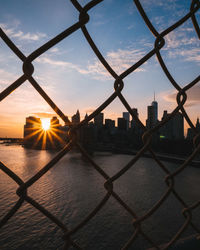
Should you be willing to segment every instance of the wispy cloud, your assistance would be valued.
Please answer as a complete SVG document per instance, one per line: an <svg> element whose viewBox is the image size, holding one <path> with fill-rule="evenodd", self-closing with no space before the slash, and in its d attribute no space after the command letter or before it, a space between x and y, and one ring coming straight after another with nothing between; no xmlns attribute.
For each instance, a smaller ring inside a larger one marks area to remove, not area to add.
<svg viewBox="0 0 200 250"><path fill-rule="evenodd" d="M72 69L78 71L78 72L83 74L87 74L88 73L87 69L86 71L79 66L70 62L59 60L52 59L51 57L47 56L42 56L38 58L34 61L45 64L49 64L53 66L59 67L63 67L67 69Z"/></svg>
<svg viewBox="0 0 200 250"><path fill-rule="evenodd" d="M199 64L200 62L200 50L198 48L194 48L189 50L185 49L178 49L174 51L170 52L169 53L170 57L182 56L184 58L184 62L185 61L195 62Z"/></svg>
<svg viewBox="0 0 200 250"><path fill-rule="evenodd" d="M105 80L112 79L111 75L110 75L101 63L96 59L94 60L84 67L84 66L77 65L70 62L59 60L53 59L49 56L42 56L38 58L37 57L36 62L50 64L50 65L58 67L62 67L69 70L74 70L80 73L80 74L89 75L93 78L99 80ZM119 49L116 51L111 51L106 54L106 59L112 68L119 74L120 74L124 71L130 67L140 59L144 54L144 52L138 49L127 49L125 50ZM135 71L137 72L145 70L142 68L140 68Z"/></svg>
<svg viewBox="0 0 200 250"><path fill-rule="evenodd" d="M166 37L165 39L166 41L167 49L175 48L179 48L181 46L185 46L190 45L199 46L199 40L194 36L189 36L188 31L193 31L189 28L182 28L181 30L177 31L170 32Z"/></svg>
<svg viewBox="0 0 200 250"><path fill-rule="evenodd" d="M145 8L145 6L148 7L150 6L153 7L151 6L156 7L160 7L167 10L177 10L179 6L180 7L181 7L178 3L178 1L176 0L166 0L162 1L152 0L143 0L142 2L142 6L143 4Z"/></svg>
<svg viewBox="0 0 200 250"><path fill-rule="evenodd" d="M10 84L15 80L17 79L17 75L14 74L3 69L0 69L0 91L1 89L1 88L6 87L3 85L6 85L10 83Z"/></svg>
<svg viewBox="0 0 200 250"><path fill-rule="evenodd" d="M194 29L190 27L183 27L178 30L170 33L165 37L166 42L166 46L162 50L167 50L169 58L176 58L181 56L183 61L191 61L199 63L200 61L200 56L199 41L197 37L195 36Z"/></svg>
<svg viewBox="0 0 200 250"><path fill-rule="evenodd" d="M17 25L13 27L12 28L9 24L1 23L0 24L0 25L6 34L12 38L16 38L20 40L22 40L37 41L43 38L47 37L48 36L44 33L38 32L33 33L29 32L26 33L18 29Z"/></svg>

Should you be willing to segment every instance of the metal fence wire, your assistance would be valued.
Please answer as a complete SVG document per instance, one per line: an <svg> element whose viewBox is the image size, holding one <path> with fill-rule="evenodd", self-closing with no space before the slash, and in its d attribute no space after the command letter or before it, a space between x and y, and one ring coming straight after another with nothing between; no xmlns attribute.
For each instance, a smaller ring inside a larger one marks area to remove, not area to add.
<svg viewBox="0 0 200 250"><path fill-rule="evenodd" d="M15 205L10 209L0 222L0 227L4 226L11 217L15 214L25 201L29 203L56 224L63 232L63 239L65 243L65 250L72 246L76 249L83 249L73 239L73 235L82 228L101 210L112 196L132 217L133 221L134 233L128 241L123 247L123 249L134 248L134 242L139 234L143 237L156 249L167 249L176 242L185 230L190 225L199 236L200 229L195 226L192 220L192 214L195 209L200 206L200 199L193 204L187 204L177 192L174 186L176 177L187 167L197 154L200 149L199 139L200 135L193 124L184 108L187 100L187 91L200 81L200 76L199 76L182 88L175 80L168 69L160 53L165 44L165 36L183 24L188 20L191 19L198 38L200 38L200 29L195 15L200 8L200 4L199 0L192 0L190 9L186 15L169 27L160 33L155 28L148 17L139 0L133 0L146 25L155 37L155 41L151 51L129 68L119 75L112 68L100 52L87 29L86 25L89 21L89 11L104 0L95 0L91 1L82 7L77 0L70 0L79 13L79 20L71 26L34 51L27 58L14 43L9 38L1 28L0 31L0 36L7 45L21 60L23 64L23 73L19 78L0 93L0 101L4 100L9 94L21 86L27 80L37 91L64 122L70 126L69 134L70 140L61 151L30 179L25 182L5 165L0 161L0 169L17 183L19 186L16 192L19 198ZM90 47L96 55L99 60L113 78L114 82L114 89L112 95L104 102L91 114L74 127L69 120L42 88L32 75L34 71L32 62L41 55L64 39L66 39L80 28ZM105 180L104 187L106 191L106 195L96 207L77 225L72 229L68 229L66 225L27 194L29 187L39 180L48 171L55 166L58 161L71 150L74 145L78 148L91 165ZM133 118L144 131L143 137L143 146L131 160L118 172L111 177L94 161L84 148L77 140L75 135L80 128L90 121L116 99L118 98ZM143 64L148 60L155 55L163 71L172 85L177 91L177 106L170 115L160 122L153 129L147 129L135 114L121 92L125 86L123 81L128 75L132 74ZM134 209L126 204L114 190L113 185L117 179L118 179L131 168L134 168L134 165L143 154L148 151L165 174L166 191L158 201L144 215L139 217L134 211ZM194 149L191 155L174 172L170 172L165 166L157 157L150 145L152 136L158 130L180 111L195 134L194 141ZM167 199L171 193L183 207L182 213L184 217L184 223L168 243L164 246L160 247L148 235L142 228L142 224L158 210Z"/></svg>

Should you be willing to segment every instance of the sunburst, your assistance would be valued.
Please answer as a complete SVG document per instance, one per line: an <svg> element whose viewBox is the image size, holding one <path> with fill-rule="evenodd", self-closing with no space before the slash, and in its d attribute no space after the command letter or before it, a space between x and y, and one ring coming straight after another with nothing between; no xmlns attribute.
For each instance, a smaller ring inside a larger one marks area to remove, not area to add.
<svg viewBox="0 0 200 250"><path fill-rule="evenodd" d="M50 129L50 119L41 119L42 127L42 129L46 131Z"/></svg>

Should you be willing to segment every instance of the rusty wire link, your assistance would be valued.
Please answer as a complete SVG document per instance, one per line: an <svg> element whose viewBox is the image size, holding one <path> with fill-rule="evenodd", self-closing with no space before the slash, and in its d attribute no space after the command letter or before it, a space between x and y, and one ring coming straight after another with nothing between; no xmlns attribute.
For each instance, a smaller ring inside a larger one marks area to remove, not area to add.
<svg viewBox="0 0 200 250"><path fill-rule="evenodd" d="M22 75L5 89L0 94L0 101L2 101L15 90L21 86L27 80L36 90L64 122L70 127L69 134L70 141L60 152L39 171L35 175L25 182L5 165L0 161L0 169L8 176L17 183L19 187L16 191L19 198L15 205L10 209L0 222L0 228L4 226L11 217L15 214L25 201L31 205L54 223L62 230L65 244L64 249L69 249L70 245L77 249L83 249L80 245L73 240L73 236L91 220L101 210L111 197L124 209L128 212L132 218L133 232L131 237L124 245L122 249L127 249L134 246L134 240L140 235L156 249L167 249L177 241L188 227L191 226L197 234L200 234L200 229L196 226L192 220L192 214L193 210L200 206L200 200L192 204L187 204L176 190L174 186L176 180L176 176L182 172L189 164L200 150L199 138L200 136L185 110L184 106L187 101L187 91L197 84L200 80L200 75L188 83L183 88L177 83L168 69L160 52L165 45L165 36L173 31L190 19L191 20L197 35L200 39L200 30L196 15L200 7L200 0L192 0L190 8L185 16L166 29L159 33L148 17L142 5L139 0L133 0L145 24L156 38L151 50L133 65L119 75L114 70L109 64L99 50L89 33L86 26L90 18L89 11L104 0L93 0L82 7L80 3L76 0L71 0L72 4L79 14L79 20L75 23L31 53L27 58L11 40L1 28L0 31L0 36L5 43L22 62ZM90 115L75 126L70 122L68 118L40 86L33 76L34 68L32 62L41 55L64 39L66 39L77 30L81 30L91 49L114 81L114 86L113 93L98 107ZM70 229L44 207L28 195L28 189L45 174L65 155L69 152L74 145L76 146L88 161L91 167L95 169L104 179L105 195L99 203L85 218L72 228ZM143 145L133 158L118 172L110 177L91 157L80 143L76 139L75 135L80 128L90 121L116 99L117 97L129 113L143 131ZM176 99L177 101L177 106L170 114L152 129L147 129L133 111L123 95L122 91L125 87L124 80L128 75L133 74L136 70L153 56L156 56L162 70L171 84L177 91ZM135 163L148 151L157 164L157 165L165 174L164 182L166 183L166 190L159 199L147 212L140 216L134 212L134 208L129 206L115 191L114 185L117 180L128 171L135 166ZM194 138L194 150L192 153L177 170L171 173L158 158L151 147L151 142L153 134L176 115L180 111L196 136ZM167 199L170 194L173 194L177 201L181 204L183 217L185 218L184 222L177 232L165 246L159 247L148 235L143 228L143 222L154 214L162 205Z"/></svg>

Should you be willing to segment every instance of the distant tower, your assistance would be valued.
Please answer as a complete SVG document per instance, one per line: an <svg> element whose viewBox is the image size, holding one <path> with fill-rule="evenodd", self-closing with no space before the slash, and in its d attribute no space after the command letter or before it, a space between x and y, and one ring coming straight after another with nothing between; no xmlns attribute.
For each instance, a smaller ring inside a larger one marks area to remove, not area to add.
<svg viewBox="0 0 200 250"><path fill-rule="evenodd" d="M76 124L80 123L80 114L78 109L76 113L76 114L72 116L72 124Z"/></svg>
<svg viewBox="0 0 200 250"><path fill-rule="evenodd" d="M86 112L85 119L89 118L88 117L88 114Z"/></svg>
<svg viewBox="0 0 200 250"><path fill-rule="evenodd" d="M178 112L166 123L160 129L160 134L164 136L165 136L165 138L172 140L180 140L184 139L184 122L183 115L179 112ZM165 110L163 114L162 120L163 120L171 115L169 114L168 114L166 110ZM188 139L190 139L191 135L191 130L187 136Z"/></svg>
<svg viewBox="0 0 200 250"><path fill-rule="evenodd" d="M182 113L178 112L173 118L173 137L175 140L184 139L184 121Z"/></svg>
<svg viewBox="0 0 200 250"><path fill-rule="evenodd" d="M154 112L153 110L154 114L154 118L155 124L157 122L158 118L158 104L155 99L155 91L154 93L154 100L151 105L153 106Z"/></svg>
<svg viewBox="0 0 200 250"><path fill-rule="evenodd" d="M126 120L127 124L127 131L129 128L130 120L130 116L129 112L123 112L123 118Z"/></svg>
<svg viewBox="0 0 200 250"><path fill-rule="evenodd" d="M36 142L40 143L39 142L38 138L40 138L42 127L40 118L34 117L35 116L30 116L26 118L26 124L24 126L24 146L27 147L34 147L35 143Z"/></svg>
<svg viewBox="0 0 200 250"><path fill-rule="evenodd" d="M131 123L131 128L133 129L137 127L138 127L138 125L134 118L132 118ZM132 111L137 118L138 116L138 112L137 108L132 108Z"/></svg>
<svg viewBox="0 0 200 250"><path fill-rule="evenodd" d="M104 115L103 113L100 113L94 117L94 124L95 126L101 128L99 127L103 127Z"/></svg>
<svg viewBox="0 0 200 250"><path fill-rule="evenodd" d="M196 127L197 131L199 132L200 131L200 127L199 118L197 118Z"/></svg>
<svg viewBox="0 0 200 250"><path fill-rule="evenodd" d="M88 119L88 117L87 112L84 119L86 119L84 120ZM88 125L88 121L87 120L86 125Z"/></svg>
<svg viewBox="0 0 200 250"><path fill-rule="evenodd" d="M151 105L147 107L147 116L146 125L148 129L151 129L152 128L157 124L158 120L158 104L155 100L155 91L154 94L154 100L151 104Z"/></svg>
<svg viewBox="0 0 200 250"><path fill-rule="evenodd" d="M117 124L118 130L125 130L123 131L127 130L127 123L126 119L122 118L118 118L117 120Z"/></svg>

